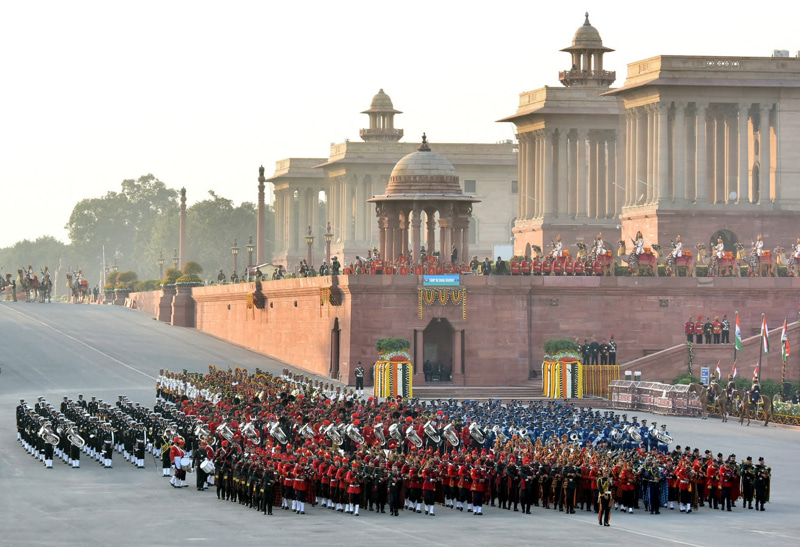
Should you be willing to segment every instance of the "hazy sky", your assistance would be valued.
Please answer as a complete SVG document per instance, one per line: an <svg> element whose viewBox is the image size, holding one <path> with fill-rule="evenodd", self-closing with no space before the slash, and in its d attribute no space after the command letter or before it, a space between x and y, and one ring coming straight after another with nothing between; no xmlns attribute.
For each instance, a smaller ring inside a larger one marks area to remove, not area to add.
<svg viewBox="0 0 800 547"><path fill-rule="evenodd" d="M570 67L569 55L558 50L568 46L587 9L606 46L617 50L605 55L605 69L617 71L616 87L623 84L628 63L661 54L768 56L776 49L800 50L796 2L774 1L744 11L734 3L677 0L649 5L640 1L562 1L550 3L527 1L466 2L462 0L225 2L184 1L90 2L75 1L1 2L0 22L0 247L48 234L67 242L66 223L77 200L120 190L120 181L152 173L172 188L186 187L189 203L206 198L210 189L236 202L257 200L258 167L262 164L271 175L276 161L288 157L327 157L330 143L358 138L359 129L368 126L368 117L361 114L379 88L385 89L401 112L395 126L405 129L405 141L416 141L424 130L434 146L436 142L492 142L513 137L513 125L494 122L516 111L519 93L547 85L558 86L557 72Z"/></svg>

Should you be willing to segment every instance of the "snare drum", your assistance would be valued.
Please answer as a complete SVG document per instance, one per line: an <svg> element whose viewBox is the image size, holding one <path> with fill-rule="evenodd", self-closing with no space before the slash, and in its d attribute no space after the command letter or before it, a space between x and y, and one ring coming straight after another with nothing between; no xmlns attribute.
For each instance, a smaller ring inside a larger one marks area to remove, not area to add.
<svg viewBox="0 0 800 547"><path fill-rule="evenodd" d="M213 475L215 471L215 467L213 462L210 460L204 460L200 465L200 469L201 469L206 473L210 475Z"/></svg>
<svg viewBox="0 0 800 547"><path fill-rule="evenodd" d="M191 473L192 471L192 458L190 457L185 456L180 459L181 467L181 469L186 471L187 473Z"/></svg>

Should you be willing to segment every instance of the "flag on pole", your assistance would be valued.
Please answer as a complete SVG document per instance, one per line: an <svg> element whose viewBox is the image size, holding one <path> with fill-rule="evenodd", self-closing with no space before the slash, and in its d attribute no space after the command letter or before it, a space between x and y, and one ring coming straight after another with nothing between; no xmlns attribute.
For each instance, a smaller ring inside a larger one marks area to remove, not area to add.
<svg viewBox="0 0 800 547"><path fill-rule="evenodd" d="M743 348L742 343L741 329L740 329L738 312L736 312L735 331L735 349L741 352Z"/></svg>
<svg viewBox="0 0 800 547"><path fill-rule="evenodd" d="M763 353L768 355L769 351L769 347L768 328L765 316L762 316L762 320L761 335L763 347Z"/></svg>
<svg viewBox="0 0 800 547"><path fill-rule="evenodd" d="M758 363L756 363L753 375L754 378L758 378L759 376L759 368Z"/></svg>
<svg viewBox="0 0 800 547"><path fill-rule="evenodd" d="M737 375L737 368L735 363L734 362L731 375L734 379Z"/></svg>
<svg viewBox="0 0 800 547"><path fill-rule="evenodd" d="M722 379L721 378L720 362L718 361L716 368L716 374L718 379Z"/></svg>
<svg viewBox="0 0 800 547"><path fill-rule="evenodd" d="M788 338L787 333L787 322L785 318L782 330L781 339L782 355L782 359L785 363L790 354L790 350Z"/></svg>

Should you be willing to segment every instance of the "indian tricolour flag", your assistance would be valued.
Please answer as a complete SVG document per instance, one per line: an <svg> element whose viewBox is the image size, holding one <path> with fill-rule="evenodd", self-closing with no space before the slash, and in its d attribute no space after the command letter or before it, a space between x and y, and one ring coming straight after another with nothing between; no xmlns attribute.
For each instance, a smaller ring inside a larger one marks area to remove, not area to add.
<svg viewBox="0 0 800 547"><path fill-rule="evenodd" d="M762 320L761 335L763 347L763 353L768 355L769 351L769 347L768 328L765 316L762 316Z"/></svg>
<svg viewBox="0 0 800 547"><path fill-rule="evenodd" d="M742 341L741 330L740 328L738 312L736 312L735 331L735 349L739 351L743 350Z"/></svg>

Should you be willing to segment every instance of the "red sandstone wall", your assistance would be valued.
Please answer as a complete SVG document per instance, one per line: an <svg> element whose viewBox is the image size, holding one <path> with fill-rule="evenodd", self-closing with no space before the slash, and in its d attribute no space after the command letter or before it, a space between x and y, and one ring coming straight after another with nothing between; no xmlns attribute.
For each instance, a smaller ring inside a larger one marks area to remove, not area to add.
<svg viewBox="0 0 800 547"><path fill-rule="evenodd" d="M152 315L156 315L161 295L161 290L157 291L139 292L131 293L129 297L132 300L136 302L136 309L138 309Z"/></svg>
<svg viewBox="0 0 800 547"><path fill-rule="evenodd" d="M375 358L375 340L388 336L405 337L414 342L414 329L423 330L433 319L447 319L455 330L465 330L465 385L509 385L527 380L529 369L539 370L545 340L556 337L589 338L595 333L603 341L613 332L619 347L619 364L642 357L645 350L661 350L684 342L683 325L688 317L721 315L727 312L732 323L738 308L744 337L757 333L763 311L772 330L781 326L784 317L796 319L800 279L596 278L481 276L462 278L467 291L467 320L463 319L461 306L434 304L423 308L423 319L418 318L417 277L340 276L341 305L320 308L319 288L330 286L331 278L290 279L263 283L268 307L264 310L246 310L246 295L254 290L254 283L195 288L196 324L199 330L322 375L329 374L331 331L336 316L341 329L340 368L342 380L353 384L352 371L360 359L367 370ZM636 362L630 368L642 371L646 379L671 380L686 368L686 358L678 351ZM696 365L721 363L722 372L729 373L733 346L709 348L697 347ZM780 334L774 331L771 337L773 352L763 361L762 378L780 379ZM740 374L751 374L759 346L751 341L739 359ZM791 379L800 378L800 352L796 348L786 372ZM800 349L800 331L793 330L792 346Z"/></svg>

